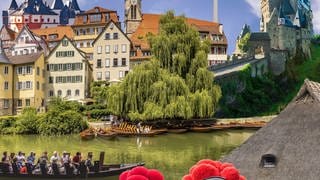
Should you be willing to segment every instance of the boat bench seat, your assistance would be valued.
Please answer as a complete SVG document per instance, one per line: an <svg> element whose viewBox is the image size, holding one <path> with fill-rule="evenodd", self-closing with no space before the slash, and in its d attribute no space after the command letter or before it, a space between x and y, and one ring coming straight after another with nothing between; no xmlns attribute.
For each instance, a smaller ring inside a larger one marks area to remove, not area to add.
<svg viewBox="0 0 320 180"><path fill-rule="evenodd" d="M10 173L9 164L7 163L2 163L1 161L0 166L0 171L5 174L6 174Z"/></svg>

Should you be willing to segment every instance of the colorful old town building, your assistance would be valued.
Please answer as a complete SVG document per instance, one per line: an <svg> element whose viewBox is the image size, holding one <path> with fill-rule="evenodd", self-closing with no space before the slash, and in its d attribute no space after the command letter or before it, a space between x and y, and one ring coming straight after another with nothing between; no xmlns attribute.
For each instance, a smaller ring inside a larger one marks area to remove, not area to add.
<svg viewBox="0 0 320 180"><path fill-rule="evenodd" d="M131 43L129 39L119 26L119 24L111 20L100 34L96 39L93 44L94 45L93 75L95 81L101 81L118 82L125 77L125 76L129 71L130 63L129 65L130 49Z"/></svg>
<svg viewBox="0 0 320 180"><path fill-rule="evenodd" d="M100 7L95 7L78 15L77 14L74 25L72 27L74 31L75 34L74 39L76 43L77 48L78 48L85 52L90 60L94 59L93 58L93 42L101 32L102 32L109 21L112 20L116 23L120 22L119 21L119 18L116 11L111 10Z"/></svg>
<svg viewBox="0 0 320 180"><path fill-rule="evenodd" d="M131 68L135 65L150 59L151 57L151 50L147 40L146 34L150 33L157 35L159 32L159 22L161 15L159 14L148 14L142 13L142 5L141 0L125 0L125 18L126 32L130 38L133 44L133 47L130 58ZM223 25L219 23L201 20L190 18L186 18L186 22L191 26L198 30L202 40L208 39L211 44L211 49L208 55L208 65L212 65L216 64L223 63L227 60L227 48L228 46L226 37L223 30Z"/></svg>
<svg viewBox="0 0 320 180"><path fill-rule="evenodd" d="M2 12L3 24L7 26L14 31L18 32L26 25L31 29L37 29L42 28L55 27L59 25L70 25L74 23L75 16L81 12L77 0L73 0L68 4L63 4L62 0L57 0L53 1L53 4L49 4L44 0L24 0L19 7L16 0L12 0L9 9Z"/></svg>
<svg viewBox="0 0 320 180"><path fill-rule="evenodd" d="M50 101L50 98L55 97L60 97L65 100L83 102L89 97L90 93L90 86L92 70L90 65L85 55L85 53L78 49L70 39L64 36L57 46L53 49L49 55L46 60L47 73L46 77L47 83L46 93L47 101Z"/></svg>
<svg viewBox="0 0 320 180"><path fill-rule="evenodd" d="M17 35L17 33L13 31L9 28L7 26L3 25L0 31L0 37L2 42L2 46L5 52L9 52L9 49L14 45L14 41Z"/></svg>

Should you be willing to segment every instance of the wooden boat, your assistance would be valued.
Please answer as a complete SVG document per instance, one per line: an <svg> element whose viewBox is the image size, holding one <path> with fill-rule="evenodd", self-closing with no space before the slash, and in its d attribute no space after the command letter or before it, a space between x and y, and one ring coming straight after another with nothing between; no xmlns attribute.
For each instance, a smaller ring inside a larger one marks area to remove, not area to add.
<svg viewBox="0 0 320 180"><path fill-rule="evenodd" d="M119 129L118 129L115 128L111 130L117 134L117 135L125 137L132 136L155 136L157 133L157 131L152 130L149 132L142 132L140 133L136 132L126 131Z"/></svg>
<svg viewBox="0 0 320 180"><path fill-rule="evenodd" d="M87 178L105 177L120 175L123 171L129 170L138 166L144 166L144 163L120 164L114 164L104 165L104 160L105 152L100 152L99 161L94 161L94 164L88 173L87 167L84 162L80 162L78 169L79 173L74 174L74 170L69 163L64 164L64 172L61 172L57 164L51 164L52 169L52 173L48 173L48 169L45 164L40 164L40 168L36 171L33 171L32 166L26 162L26 173L21 173L19 172L17 164L12 164L12 173L9 169L9 164L5 163L0 163L0 177L8 177L6 178L12 177L18 179L30 178L31 179L57 179L64 178L62 179L71 178L78 179L80 178L89 179ZM93 153L89 152L88 155Z"/></svg>
<svg viewBox="0 0 320 180"><path fill-rule="evenodd" d="M109 140L113 140L116 139L117 135L117 133L113 132L98 131L97 133L97 137Z"/></svg>
<svg viewBox="0 0 320 180"><path fill-rule="evenodd" d="M94 139L96 134L95 133L93 130L85 130L81 132L80 135L81 139L84 140L89 140Z"/></svg>
<svg viewBox="0 0 320 180"><path fill-rule="evenodd" d="M212 127L193 127L189 129L194 132L204 133L211 132L213 130Z"/></svg>
<svg viewBox="0 0 320 180"><path fill-rule="evenodd" d="M19 171L13 172L8 172L6 171L4 166L0 162L0 178L3 177L9 178L9 177L22 179L26 178L33 179L58 179L62 178L67 179L71 178L72 179L77 179L81 178L86 179L90 178L103 177L107 177L119 175L123 172L138 166L142 166L145 164L143 163L124 164L106 165L105 165L101 168L102 170L95 172L94 171L90 172L82 171L82 175L80 169L80 174L73 174L73 172L69 173L70 174L65 173L61 173L53 171L53 173L51 174L45 174L47 173L42 174L40 170L38 173L19 173Z"/></svg>
<svg viewBox="0 0 320 180"><path fill-rule="evenodd" d="M168 129L168 133L174 133L179 134L184 133L188 131L188 129Z"/></svg>
<svg viewBox="0 0 320 180"><path fill-rule="evenodd" d="M156 129L152 130L154 131L156 135L163 134L168 132L168 129L164 128L165 129Z"/></svg>

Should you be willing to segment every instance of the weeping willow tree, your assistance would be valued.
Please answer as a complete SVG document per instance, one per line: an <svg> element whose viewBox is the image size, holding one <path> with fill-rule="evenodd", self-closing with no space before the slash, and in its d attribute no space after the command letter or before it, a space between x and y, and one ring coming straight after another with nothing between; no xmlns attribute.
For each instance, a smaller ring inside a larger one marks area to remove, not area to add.
<svg viewBox="0 0 320 180"><path fill-rule="evenodd" d="M186 19L182 16L176 17L173 12L169 12L160 18L160 30L158 36L148 35L148 39L150 44L153 56L151 61L135 67L133 71L128 74L122 83L110 86L107 92L107 96L108 108L113 114L133 120L181 119L202 118L212 117L221 95L220 87L216 86L213 82L213 74L207 70L207 55L209 51L209 43L206 41L200 41L200 37L197 31L186 24Z"/></svg>

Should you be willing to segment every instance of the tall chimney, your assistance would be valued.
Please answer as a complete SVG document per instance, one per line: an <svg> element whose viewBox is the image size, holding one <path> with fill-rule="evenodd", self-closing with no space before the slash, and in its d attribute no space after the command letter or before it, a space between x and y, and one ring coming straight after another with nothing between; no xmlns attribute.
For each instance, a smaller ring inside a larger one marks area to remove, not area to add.
<svg viewBox="0 0 320 180"><path fill-rule="evenodd" d="M213 21L218 23L219 22L218 13L218 8L219 10L218 4L218 0L213 0Z"/></svg>

